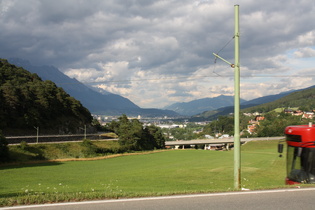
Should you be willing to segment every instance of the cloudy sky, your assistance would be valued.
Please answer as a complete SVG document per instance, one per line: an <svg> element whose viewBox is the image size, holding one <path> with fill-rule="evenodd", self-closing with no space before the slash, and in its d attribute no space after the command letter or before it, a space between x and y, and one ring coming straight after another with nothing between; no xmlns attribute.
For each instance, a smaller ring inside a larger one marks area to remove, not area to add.
<svg viewBox="0 0 315 210"><path fill-rule="evenodd" d="M266 95L275 94L289 90L303 88L315 85L315 0L241 0L237 1L227 0L167 0L163 1L155 0L17 0L0 0L0 58L16 57L28 60L34 65L53 65L69 76L89 85L97 86L111 92L124 96L143 108L160 108L176 102L185 102L201 98L234 94L234 76L233 69L221 60L215 60L212 53L216 53L234 64L234 5L238 3L240 12L241 80L241 98L248 100Z"/></svg>

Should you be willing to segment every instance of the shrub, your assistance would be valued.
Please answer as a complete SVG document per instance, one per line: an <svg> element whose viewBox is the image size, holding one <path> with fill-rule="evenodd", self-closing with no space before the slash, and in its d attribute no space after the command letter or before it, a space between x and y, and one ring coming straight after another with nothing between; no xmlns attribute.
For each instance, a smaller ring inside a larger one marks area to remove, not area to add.
<svg viewBox="0 0 315 210"><path fill-rule="evenodd" d="M55 146L56 148L61 150L64 154L68 154L70 151L69 146L71 146L67 143L68 144L63 143L61 144L56 144Z"/></svg>
<svg viewBox="0 0 315 210"><path fill-rule="evenodd" d="M88 139L84 139L81 145L83 146L82 152L86 158L87 157L95 156L98 148L89 140Z"/></svg>
<svg viewBox="0 0 315 210"><path fill-rule="evenodd" d="M21 141L20 144L20 148L23 150L27 150L28 149L28 145L26 141Z"/></svg>

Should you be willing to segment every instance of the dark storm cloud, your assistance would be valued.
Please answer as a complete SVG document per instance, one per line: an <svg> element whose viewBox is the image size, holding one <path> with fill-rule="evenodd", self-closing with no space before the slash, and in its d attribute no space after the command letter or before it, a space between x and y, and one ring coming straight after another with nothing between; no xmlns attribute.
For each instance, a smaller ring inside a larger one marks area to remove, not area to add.
<svg viewBox="0 0 315 210"><path fill-rule="evenodd" d="M41 64L54 65L70 75L84 81L93 79L99 81L130 80L123 85L116 84L105 87L116 93L137 98L157 96L156 87L168 89L160 101L188 100L203 96L210 97L214 90L220 95L220 89L226 93L231 93L233 88L229 89L223 85L230 82L220 78L210 83L199 80L183 84L179 82L162 83L170 81L157 78L180 77L201 74L213 75L213 53L222 50L219 55L234 63L234 48L233 44L234 28L234 3L240 4L241 48L242 75L283 73L288 74L295 70L288 63L296 65L300 60L293 61L291 58L314 57L314 45L315 30L312 23L315 18L315 2L303 0L298 2L293 0L265 1L241 0L237 2L219 0L185 1L162 1L136 0L132 1L118 0L92 0L88 1L80 0L1 0L0 5L1 10L0 17L0 58L18 57L29 60L34 64ZM131 81L150 77L156 80L145 86L145 90ZM217 61L219 65L216 70L223 75L231 70L221 66L222 61ZM269 88L261 88L261 94L269 92ZM248 98L252 97L250 90L243 95ZM212 85L210 92L206 92L208 83ZM287 53L293 51L295 56L288 57ZM172 99L172 94L182 98ZM139 103L153 103L148 100ZM149 96L141 95L145 91ZM230 41L226 48L221 49Z"/></svg>

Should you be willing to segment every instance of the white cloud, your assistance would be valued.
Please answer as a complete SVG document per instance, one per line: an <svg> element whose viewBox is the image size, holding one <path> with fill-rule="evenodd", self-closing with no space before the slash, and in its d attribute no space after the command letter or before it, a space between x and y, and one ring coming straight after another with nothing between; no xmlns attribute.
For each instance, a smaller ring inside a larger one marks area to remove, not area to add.
<svg viewBox="0 0 315 210"><path fill-rule="evenodd" d="M306 46L314 46L315 44L315 30L311 30L313 31L309 31L299 36L298 39L299 44Z"/></svg>
<svg viewBox="0 0 315 210"><path fill-rule="evenodd" d="M304 47L306 48L301 48L299 49L295 52L294 53L295 57L300 58L311 57L315 57L315 49L308 47Z"/></svg>

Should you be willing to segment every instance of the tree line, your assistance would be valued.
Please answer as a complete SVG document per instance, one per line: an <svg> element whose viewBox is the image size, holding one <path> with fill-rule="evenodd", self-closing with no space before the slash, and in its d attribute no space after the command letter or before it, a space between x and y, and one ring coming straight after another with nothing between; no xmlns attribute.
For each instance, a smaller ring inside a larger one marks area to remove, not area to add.
<svg viewBox="0 0 315 210"><path fill-rule="evenodd" d="M142 123L138 119L133 119L129 120L127 116L124 114L118 118L118 121L113 121L105 126L106 130L111 131L117 134L119 138L119 143L121 147L127 150L133 150L137 151L144 150L160 149L165 147L165 138L160 128L156 126L152 125L144 127Z"/></svg>

